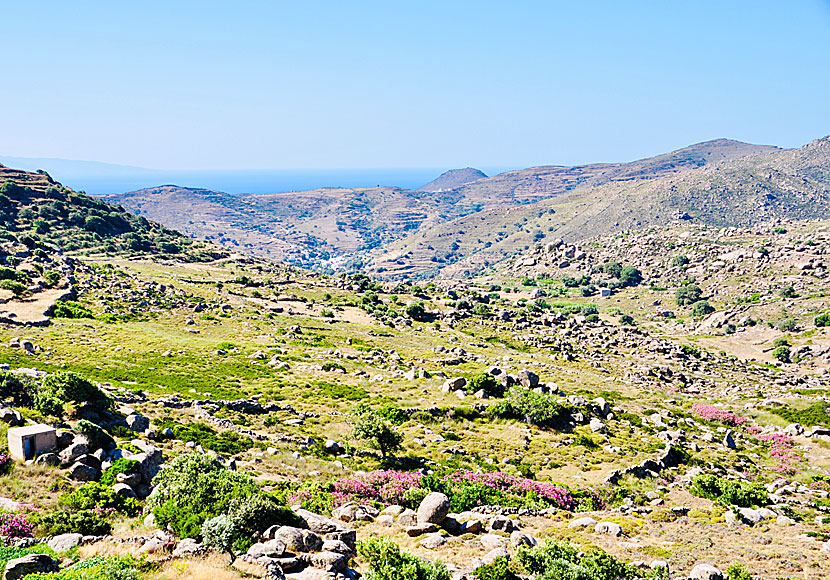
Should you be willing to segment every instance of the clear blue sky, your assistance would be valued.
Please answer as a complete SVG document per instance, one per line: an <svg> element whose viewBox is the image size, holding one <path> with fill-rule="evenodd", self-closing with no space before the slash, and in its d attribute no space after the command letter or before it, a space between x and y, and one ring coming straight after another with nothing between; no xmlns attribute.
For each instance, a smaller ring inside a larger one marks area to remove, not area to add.
<svg viewBox="0 0 830 580"><path fill-rule="evenodd" d="M2 74L0 81L0 155L82 159L166 169L242 169L511 166L629 160L720 137L792 147L830 133L830 4L829 0L603 1L332 1L70 2L64 1L4 2L0 35Z"/></svg>

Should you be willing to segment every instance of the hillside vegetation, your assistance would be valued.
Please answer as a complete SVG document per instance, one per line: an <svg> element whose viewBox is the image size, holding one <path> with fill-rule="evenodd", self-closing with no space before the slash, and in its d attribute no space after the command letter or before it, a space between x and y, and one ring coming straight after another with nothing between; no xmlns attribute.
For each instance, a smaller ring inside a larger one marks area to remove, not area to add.
<svg viewBox="0 0 830 580"><path fill-rule="evenodd" d="M50 246L64 251L90 254L101 253L109 255L148 256L186 261L212 260L227 254L202 242L194 241L143 217L133 215L122 208L71 190L54 181L45 173L29 173L0 166L0 236L7 241L19 242L31 249L38 247L48 250Z"/></svg>

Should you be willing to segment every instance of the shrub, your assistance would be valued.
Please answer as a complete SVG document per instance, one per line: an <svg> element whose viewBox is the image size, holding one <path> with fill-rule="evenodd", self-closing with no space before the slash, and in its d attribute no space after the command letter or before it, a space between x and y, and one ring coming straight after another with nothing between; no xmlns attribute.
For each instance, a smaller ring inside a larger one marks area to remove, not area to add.
<svg viewBox="0 0 830 580"><path fill-rule="evenodd" d="M0 536L16 538L25 538L32 537L34 530L34 525L28 518L27 514L17 513L12 513L0 512Z"/></svg>
<svg viewBox="0 0 830 580"><path fill-rule="evenodd" d="M55 304L51 315L56 318L79 319L90 318L94 318L93 312L85 306L77 302L69 301L62 301L58 300Z"/></svg>
<svg viewBox="0 0 830 580"><path fill-rule="evenodd" d="M379 414L385 419L396 426L402 425L410 419L410 415L402 409L394 405L388 404L383 407L379 410Z"/></svg>
<svg viewBox="0 0 830 580"><path fill-rule="evenodd" d="M797 323L795 319L787 317L778 320L776 325L779 330L783 332L791 332L797 330Z"/></svg>
<svg viewBox="0 0 830 580"><path fill-rule="evenodd" d="M490 407L488 411L491 415L501 418L511 418L521 420L527 423L543 427L555 427L560 426L568 420L572 408L567 405L560 403L552 396L538 393L524 387L513 387L510 391L508 399Z"/></svg>
<svg viewBox="0 0 830 580"><path fill-rule="evenodd" d="M745 417L739 416L711 405L697 403L692 405L691 412L703 420L712 421L734 427L740 426L748 420Z"/></svg>
<svg viewBox="0 0 830 580"><path fill-rule="evenodd" d="M678 306L689 306L700 300L702 295L702 291L700 287L694 284L688 284L679 287L676 292L676 302Z"/></svg>
<svg viewBox="0 0 830 580"><path fill-rule="evenodd" d="M791 351L789 347L781 345L783 346L779 346L772 351L772 356L777 360L781 362L786 363L790 362Z"/></svg>
<svg viewBox="0 0 830 580"><path fill-rule="evenodd" d="M46 514L38 514L35 522L41 535L51 536L69 533L79 533L85 535L106 535L112 532L112 525L108 519L108 514L100 510L69 511L58 511Z"/></svg>
<svg viewBox="0 0 830 580"><path fill-rule="evenodd" d="M215 547L228 554L231 560L231 565L236 559L236 555L234 551L234 546L238 536L238 531L233 521L228 516L220 515L207 520L202 524L201 533L204 543L209 546Z"/></svg>
<svg viewBox="0 0 830 580"><path fill-rule="evenodd" d="M621 316L620 320L620 324L628 326L632 326L635 325L635 320L632 316L628 314L625 314Z"/></svg>
<svg viewBox="0 0 830 580"><path fill-rule="evenodd" d="M619 276L620 284L625 287L631 287L639 285L642 281L642 273L636 268L632 266L625 266L622 270Z"/></svg>
<svg viewBox="0 0 830 580"><path fill-rule="evenodd" d="M830 313L825 313L818 316L814 319L814 323L816 327L830 327Z"/></svg>
<svg viewBox="0 0 830 580"><path fill-rule="evenodd" d="M228 514L241 538L251 538L266 531L270 527L274 525L287 525L297 527L302 523L297 515L273 496L265 493L259 493L235 500L231 503Z"/></svg>
<svg viewBox="0 0 830 580"><path fill-rule="evenodd" d="M509 561L503 557L497 557L491 564L478 567L473 571L473 576L481 580L519 580L518 576L510 570Z"/></svg>
<svg viewBox="0 0 830 580"><path fill-rule="evenodd" d="M345 367L341 364L336 362L328 361L322 364L322 370L327 372L335 370L341 370L346 371Z"/></svg>
<svg viewBox="0 0 830 580"><path fill-rule="evenodd" d="M356 439L366 441L369 446L379 450L383 457L401 448L403 436L397 431L378 413L365 404L360 404L355 410L352 426L352 436Z"/></svg>
<svg viewBox="0 0 830 580"><path fill-rule="evenodd" d="M431 563L406 552L401 551L400 547L387 537L371 538L358 542L357 548L359 556L365 560L368 566L368 570L364 576L365 580L450 580L451 576L445 565L439 561Z"/></svg>
<svg viewBox="0 0 830 580"><path fill-rule="evenodd" d="M794 423L799 423L806 426L815 426L819 425L830 426L830 404L823 402L817 402L804 409L798 410L787 407L774 407L770 409L772 413L783 418L789 422Z"/></svg>
<svg viewBox="0 0 830 580"><path fill-rule="evenodd" d="M57 416L54 412L46 412L59 410L51 407L56 401L62 405L66 403L86 406L96 411L104 411L110 408L113 400L89 380L70 371L58 371L45 378L36 399L36 406L42 413Z"/></svg>
<svg viewBox="0 0 830 580"><path fill-rule="evenodd" d="M488 373L480 373L472 376L469 380L469 391L476 392L482 389L489 397L495 397L500 396L504 393L500 382L492 375Z"/></svg>
<svg viewBox="0 0 830 580"><path fill-rule="evenodd" d="M99 481L102 485L111 486L115 484L117 475L135 473L140 465L138 461L130 459L122 458L116 460L111 463L110 467L105 470Z"/></svg>
<svg viewBox="0 0 830 580"><path fill-rule="evenodd" d="M689 258L685 255L676 255L672 260L671 265L674 267L681 267L686 266L690 262Z"/></svg>
<svg viewBox="0 0 830 580"><path fill-rule="evenodd" d="M414 320L419 321L424 321L426 318L426 310L423 302L419 302L408 305L405 309L405 314Z"/></svg>
<svg viewBox="0 0 830 580"><path fill-rule="evenodd" d="M699 300L692 305L691 314L696 317L702 317L714 312L715 309L705 300Z"/></svg>
<svg viewBox="0 0 830 580"><path fill-rule="evenodd" d="M732 563L727 569L727 573L729 580L753 580L753 576L747 571L743 567L743 566L737 563Z"/></svg>
<svg viewBox="0 0 830 580"><path fill-rule="evenodd" d="M232 502L260 493L255 483L249 476L226 468L219 459L207 455L192 453L178 456L159 472L153 481L155 489L147 501L147 506L155 516L157 524L161 527L169 526L180 537L199 537L203 522L214 516L227 513Z"/></svg>
<svg viewBox="0 0 830 580"><path fill-rule="evenodd" d="M34 401L35 391L30 382L25 382L17 375L9 371L0 371L0 400L8 398L12 401L13 405L24 407L31 407Z"/></svg>
<svg viewBox="0 0 830 580"><path fill-rule="evenodd" d="M764 486L760 484L724 479L712 474L700 474L694 480L689 491L694 495L721 503L725 505L733 505L741 507L763 506L769 503L768 494Z"/></svg>
<svg viewBox="0 0 830 580"><path fill-rule="evenodd" d="M548 540L536 547L531 548L526 546L520 547L517 551L515 559L526 573L533 574L537 580L625 580L639 578L640 574L635 568L597 548L582 552L568 544Z"/></svg>
<svg viewBox="0 0 830 580"><path fill-rule="evenodd" d="M15 297L21 297L28 293L28 289L26 285L20 282L13 280L0 280L0 289L3 289L11 291Z"/></svg>
<svg viewBox="0 0 830 580"><path fill-rule="evenodd" d="M76 431L87 438L90 443L92 449L102 449L105 451L110 451L116 447L114 439L99 426L87 420L81 419L76 425Z"/></svg>
<svg viewBox="0 0 830 580"><path fill-rule="evenodd" d="M780 294L783 298L794 298L799 296L792 285L788 285L781 289Z"/></svg>
<svg viewBox="0 0 830 580"><path fill-rule="evenodd" d="M141 506L137 500L120 495L111 487L98 482L90 482L84 484L60 498L59 504L71 511L80 511L97 509L102 510L111 509L128 516L135 517L141 512Z"/></svg>

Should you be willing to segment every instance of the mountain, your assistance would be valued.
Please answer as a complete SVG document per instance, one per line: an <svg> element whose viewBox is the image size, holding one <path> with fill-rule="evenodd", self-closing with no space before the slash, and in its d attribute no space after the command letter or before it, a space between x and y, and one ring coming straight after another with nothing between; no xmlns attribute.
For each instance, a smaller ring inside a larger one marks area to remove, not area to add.
<svg viewBox="0 0 830 580"><path fill-rule="evenodd" d="M122 206L133 213L158 221L193 236L212 241L231 249L244 249L248 252L262 257L310 267L318 266L333 257L354 254L376 247L381 247L414 231L463 215L453 194L435 194L392 187L358 188L326 188L309 191L266 194L234 195L208 190L166 185L122 194L103 196L105 200Z"/></svg>
<svg viewBox="0 0 830 580"><path fill-rule="evenodd" d="M487 175L478 169L468 167L461 169L453 169L445 172L434 180L418 188L418 191L433 192L437 192L454 189L467 184L487 177Z"/></svg>
<svg viewBox="0 0 830 580"><path fill-rule="evenodd" d="M134 215L122 208L74 191L61 185L45 172L29 172L0 166L0 235L7 240L17 240L31 247L42 245L46 248L55 247L68 251L137 257L158 257L183 261L203 261L211 260L227 255L210 244L193 240L143 217Z"/></svg>
<svg viewBox="0 0 830 580"><path fill-rule="evenodd" d="M819 219L830 213L830 138L821 139L795 150L747 145L725 140L714 141L635 163L574 168L536 168L494 176L455 190L466 199L489 201L482 211L425 229L372 254L368 259L373 271L389 277L403 277L440 275L457 277L480 271L536 243L561 238L572 241L644 226L664 226L680 218L714 226L747 226L782 219ZM493 206L492 199L505 199L501 206Z"/></svg>

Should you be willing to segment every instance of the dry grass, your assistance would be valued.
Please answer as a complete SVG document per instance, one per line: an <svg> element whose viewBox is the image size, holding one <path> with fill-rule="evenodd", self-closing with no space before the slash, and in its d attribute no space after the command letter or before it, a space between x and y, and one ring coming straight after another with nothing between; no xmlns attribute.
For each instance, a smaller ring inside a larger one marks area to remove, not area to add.
<svg viewBox="0 0 830 580"><path fill-rule="evenodd" d="M161 580L235 580L243 577L240 573L228 567L226 555L213 554L202 559L171 561L163 564L161 572L156 577Z"/></svg>
<svg viewBox="0 0 830 580"><path fill-rule="evenodd" d="M25 465L18 462L9 475L0 477L0 496L9 498L19 502L32 504L39 508L49 509L54 508L61 493L48 491L48 486L64 476L60 469L42 465Z"/></svg>

